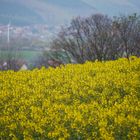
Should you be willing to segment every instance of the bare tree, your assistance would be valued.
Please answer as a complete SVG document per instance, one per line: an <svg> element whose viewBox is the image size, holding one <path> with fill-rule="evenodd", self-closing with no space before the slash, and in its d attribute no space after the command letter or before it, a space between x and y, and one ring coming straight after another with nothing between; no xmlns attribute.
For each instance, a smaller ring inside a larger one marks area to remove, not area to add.
<svg viewBox="0 0 140 140"><path fill-rule="evenodd" d="M106 16L102 15L92 15L91 17L85 18L78 17L72 20L71 25L71 26L67 28L63 28L58 36L58 38L54 40L55 44L56 47L62 49L60 50L64 50L64 52L70 55L72 59L78 63L83 63L88 60L90 60L92 61L96 59L101 60L115 59L116 58L117 46L114 47L113 45L115 41L115 38L113 33L112 32L112 20Z"/></svg>
<svg viewBox="0 0 140 140"><path fill-rule="evenodd" d="M96 59L101 60L105 60L114 59L116 58L117 46L114 46L115 40L115 35L112 28L112 20L106 16L98 14L97 15L93 15L90 17L86 19L85 24L85 28L89 28L87 30L85 33L87 37L88 41L87 42L91 45L87 45L91 47L87 50L89 50L89 53L87 55L91 52L92 52L92 55L90 56L94 56L94 60ZM87 31L91 31L89 33L89 35L87 35Z"/></svg>
<svg viewBox="0 0 140 140"><path fill-rule="evenodd" d="M114 60L121 57L125 57L129 58L129 56L133 55L140 56L140 17L135 14L130 16L122 16L114 18L109 18L108 16L99 14L95 14L85 18L79 17L73 19L69 27L62 27L62 28L57 37L52 41L51 46L51 50L49 51L49 55L45 52L43 56L42 62L48 65L48 60L52 60L59 61L63 63L83 63L88 60L89 61L94 61L97 59L101 61L112 60Z"/></svg>
<svg viewBox="0 0 140 140"><path fill-rule="evenodd" d="M15 71L19 70L23 63L25 63L24 60L21 59L20 47L16 45L14 47L13 43L17 41L15 39L11 39L11 41L4 44L3 45L0 49L0 55L1 65L0 70L15 70Z"/></svg>
<svg viewBox="0 0 140 140"><path fill-rule="evenodd" d="M139 56L140 45L139 41L140 43L140 17L135 14L134 15L128 16L122 16L115 18L114 23L115 26L117 31L118 31L119 40L119 44L121 47L122 53L123 51L123 56L126 56L128 58L130 57L128 56L135 55Z"/></svg>

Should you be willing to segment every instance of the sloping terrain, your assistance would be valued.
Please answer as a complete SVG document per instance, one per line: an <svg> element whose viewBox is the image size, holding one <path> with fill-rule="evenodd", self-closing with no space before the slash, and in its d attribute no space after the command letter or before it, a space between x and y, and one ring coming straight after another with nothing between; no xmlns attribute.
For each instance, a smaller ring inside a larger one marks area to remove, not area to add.
<svg viewBox="0 0 140 140"><path fill-rule="evenodd" d="M0 23L7 24L8 22L12 22L12 24L21 25L32 24L37 23L41 23L45 22L43 20L37 12L27 7L26 6L15 1L16 2L12 1L13 2L6 1L2 1L4 0L0 1Z"/></svg>
<svg viewBox="0 0 140 140"><path fill-rule="evenodd" d="M61 1L55 0L47 0L49 1L41 0L40 1L34 0L23 0L25 1L17 0L1 0L0 3L0 23L7 23L10 19L13 23L14 24L23 24L44 23L44 22L48 24L49 25L56 25L64 23L70 20L72 17L80 15L88 15L96 11L95 10L92 6L91 6L79 0L75 1L73 0L66 0L68 1L62 0Z"/></svg>
<svg viewBox="0 0 140 140"><path fill-rule="evenodd" d="M36 23L36 24L40 23L45 23L49 25L54 25L63 24L68 22L74 17L79 15L81 16L85 16L89 15L93 13L100 13L107 14L111 16L117 15L122 13L123 14L135 13L134 12L140 13L140 2L137 0L105 0L107 1L99 0L0 0L0 24L2 23L6 24L11 20L13 24L20 25L27 25Z"/></svg>

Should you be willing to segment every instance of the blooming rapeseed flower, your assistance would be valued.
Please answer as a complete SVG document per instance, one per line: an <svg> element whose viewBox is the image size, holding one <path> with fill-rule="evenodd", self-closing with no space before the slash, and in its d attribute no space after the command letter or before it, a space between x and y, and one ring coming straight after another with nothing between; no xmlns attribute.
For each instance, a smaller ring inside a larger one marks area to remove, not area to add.
<svg viewBox="0 0 140 140"><path fill-rule="evenodd" d="M30 140L38 139L36 140L57 139L61 140L70 139L75 140L79 139L83 140L102 139L110 140L119 139L140 139L140 58L133 57L128 60L123 58L115 61L101 62L87 62L83 65L77 64L78 65L69 64L64 67L56 68L57 69L51 68L47 69L43 68L40 70L36 69L32 71L18 71L20 72L8 71L0 72L0 139L3 140L23 140L21 139Z"/></svg>

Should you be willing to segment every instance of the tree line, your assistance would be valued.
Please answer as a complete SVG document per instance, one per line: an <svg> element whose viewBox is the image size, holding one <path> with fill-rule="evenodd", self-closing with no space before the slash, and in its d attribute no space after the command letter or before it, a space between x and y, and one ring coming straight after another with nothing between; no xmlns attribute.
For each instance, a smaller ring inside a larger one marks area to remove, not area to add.
<svg viewBox="0 0 140 140"><path fill-rule="evenodd" d="M56 38L54 38L50 44L50 50L45 51L43 52L41 57L34 63L34 67L40 67L44 66L46 67L53 66L55 67L61 65L59 64L72 63L81 63L81 64L87 61L93 61L98 60L100 61L115 60L121 57L125 57L128 58L133 55L139 57L140 55L140 15L136 14L128 15L122 15L115 17L109 17L106 15L98 14L94 14L88 17L77 17L73 19L72 20L69 26L63 26L58 34Z"/></svg>
<svg viewBox="0 0 140 140"><path fill-rule="evenodd" d="M84 18L80 17L75 18L71 22L71 23L69 27L62 27L61 31L58 35L57 38L52 41L51 47L56 53L56 55L52 56L58 58L57 52L64 54L66 55L70 63L72 62L79 63L83 63L86 61L91 61L100 60L98 61L114 60L123 57L129 58L130 56L134 55L138 57L140 56L140 16L136 14L131 15L127 16L121 15L123 16L115 17L111 18L105 15L97 14ZM65 61L64 59L60 61Z"/></svg>

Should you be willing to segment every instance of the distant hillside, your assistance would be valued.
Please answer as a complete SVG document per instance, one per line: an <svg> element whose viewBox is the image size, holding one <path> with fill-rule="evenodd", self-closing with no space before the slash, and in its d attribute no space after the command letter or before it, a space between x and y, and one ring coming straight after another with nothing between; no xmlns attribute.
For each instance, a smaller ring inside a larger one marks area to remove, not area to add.
<svg viewBox="0 0 140 140"><path fill-rule="evenodd" d="M95 10L94 8L89 5L85 3L80 0L23 0L0 0L0 23L8 24L9 20L13 23L11 24L21 25L32 24L37 23L35 24L42 23L46 23L49 25L55 25L62 24L70 20L72 17L80 15L88 15L94 12Z"/></svg>
<svg viewBox="0 0 140 140"><path fill-rule="evenodd" d="M39 14L38 14L33 10L32 10L29 8L17 2L10 2L4 1L0 1L0 23L3 24L7 24L9 21L13 23L11 24L22 25L38 23L42 23L44 22L42 18L41 18Z"/></svg>
<svg viewBox="0 0 140 140"><path fill-rule="evenodd" d="M11 24L20 25L38 24L45 23L52 26L56 25L63 24L70 21L72 17L79 16L85 16L96 13L100 13L107 14L111 16L122 14L126 14L135 12L140 13L140 4L139 0L105 0L107 1L99 0L0 0L0 24L2 23L6 24L10 21L9 20L13 23Z"/></svg>
<svg viewBox="0 0 140 140"><path fill-rule="evenodd" d="M121 14L125 14L128 15L126 14L139 13L140 15L140 0L81 0L84 2L88 4L89 5L96 7L97 11L98 11L105 14L112 16L116 16Z"/></svg>

